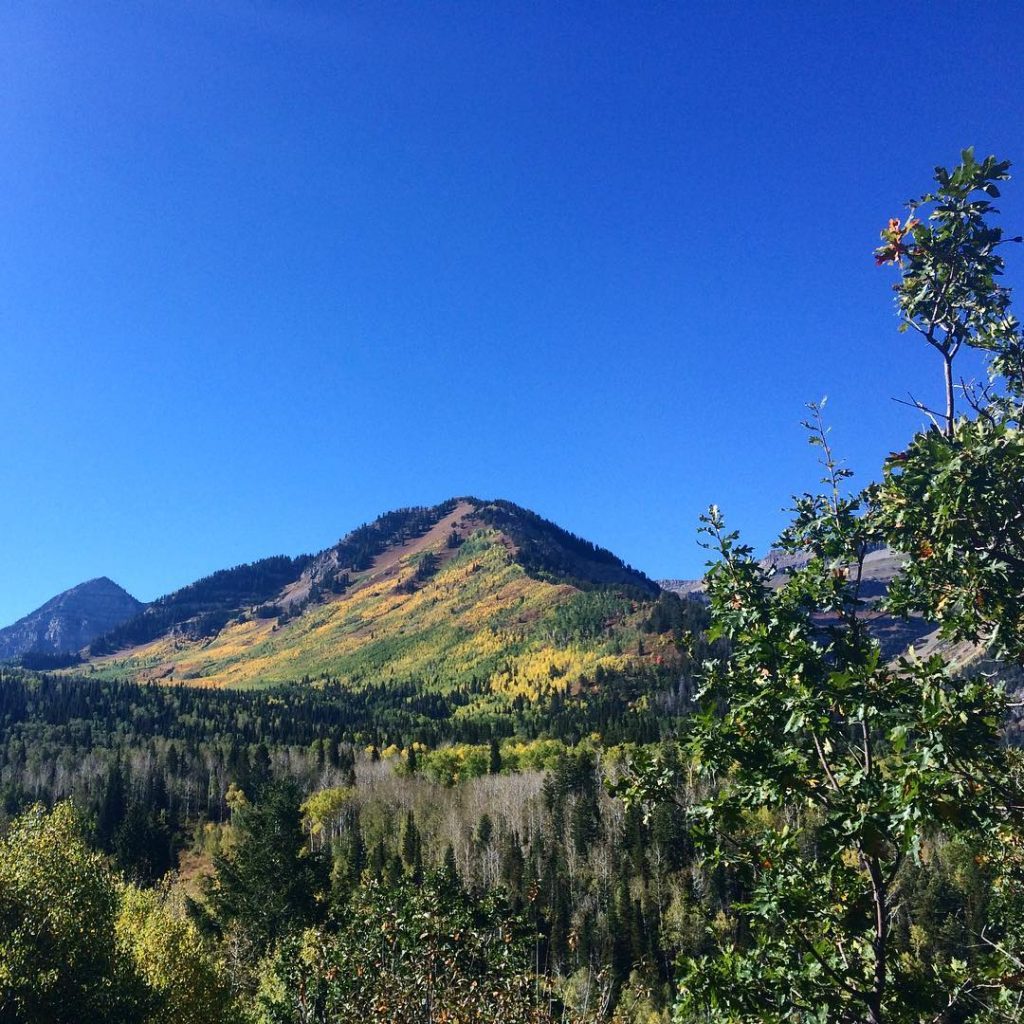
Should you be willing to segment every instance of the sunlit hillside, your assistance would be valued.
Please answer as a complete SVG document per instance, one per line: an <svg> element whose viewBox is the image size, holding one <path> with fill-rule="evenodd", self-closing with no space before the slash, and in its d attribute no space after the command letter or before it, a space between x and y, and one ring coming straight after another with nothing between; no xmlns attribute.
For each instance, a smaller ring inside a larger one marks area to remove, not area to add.
<svg viewBox="0 0 1024 1024"><path fill-rule="evenodd" d="M187 630L172 630L149 642L94 659L86 671L108 677L242 687L328 676L353 685L414 680L430 690L460 686L501 697L534 696L553 690L582 688L610 674L642 673L677 656L672 632L649 632L647 625L657 598L638 573L632 583L589 585L576 574L595 576L583 559L558 573L524 565L548 523L530 540L507 520L510 513L532 515L509 505L498 510L467 500L439 507L444 513L419 536L389 543L362 572L340 565L333 549L318 557L276 600L244 609L213 636L190 637ZM328 569L335 574L345 567L344 593L330 594L317 583ZM605 571L630 581L632 572L603 552ZM488 524L502 521L504 530Z"/></svg>

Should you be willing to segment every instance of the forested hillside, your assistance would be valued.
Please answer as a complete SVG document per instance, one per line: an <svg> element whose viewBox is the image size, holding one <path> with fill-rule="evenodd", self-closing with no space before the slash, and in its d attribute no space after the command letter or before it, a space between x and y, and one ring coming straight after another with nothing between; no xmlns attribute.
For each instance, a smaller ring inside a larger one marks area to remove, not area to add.
<svg viewBox="0 0 1024 1024"><path fill-rule="evenodd" d="M657 604L658 586L608 552L511 503L455 499L435 507L400 510L352 532L336 546L312 558L268 560L219 573L155 602L141 615L91 645L95 656L84 672L109 679L184 681L207 686L251 686L330 677L355 687L384 683L415 684L418 691L446 692L454 687L469 688L474 703L499 703L520 695L533 698L547 691L586 688L611 675L656 675L678 659L679 630L666 630L645 639L645 624Z"/></svg>

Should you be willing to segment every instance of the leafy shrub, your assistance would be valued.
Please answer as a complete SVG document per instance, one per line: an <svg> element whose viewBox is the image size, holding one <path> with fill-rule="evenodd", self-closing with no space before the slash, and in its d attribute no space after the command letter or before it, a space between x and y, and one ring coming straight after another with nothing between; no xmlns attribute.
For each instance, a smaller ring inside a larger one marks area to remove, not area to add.
<svg viewBox="0 0 1024 1024"><path fill-rule="evenodd" d="M428 876L421 888L407 881L388 888L373 882L358 890L334 934L312 929L283 943L263 973L258 1001L260 1024L299 1024L308 1020L375 1021L384 1024L417 1024L425 1020L454 1024L536 1024L551 1019L548 1002L530 969L532 934L498 895L477 899L462 893L446 872Z"/></svg>

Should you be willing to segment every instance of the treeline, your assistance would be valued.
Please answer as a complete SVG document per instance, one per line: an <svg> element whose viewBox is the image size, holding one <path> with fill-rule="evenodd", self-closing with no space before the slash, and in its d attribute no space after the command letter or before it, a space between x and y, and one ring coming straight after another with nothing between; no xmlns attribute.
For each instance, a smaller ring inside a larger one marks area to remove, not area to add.
<svg viewBox="0 0 1024 1024"><path fill-rule="evenodd" d="M625 677L599 671L594 687L573 695L552 685L538 701L517 697L481 703L471 716L460 713L475 697L489 694L487 682L478 679L446 692L425 691L422 681L367 685L355 691L329 678L254 691L219 690L28 673L4 668L0 694L0 739L8 742L23 736L51 737L54 743L132 743L158 737L201 743L229 736L244 744L303 745L327 738L363 746L406 746L417 740L434 747L449 742L485 743L491 736L533 739L546 736L572 743L596 731L609 743L650 741L672 732L674 724L664 711L677 703L677 693L690 687L688 673L669 677L654 666Z"/></svg>
<svg viewBox="0 0 1024 1024"><path fill-rule="evenodd" d="M151 603L138 615L112 630L92 643L89 649L94 656L109 654L129 646L147 643L172 630L178 630L191 638L215 635L242 609L272 599L283 588L298 579L312 557L303 555L298 557L276 556L216 572Z"/></svg>
<svg viewBox="0 0 1024 1024"><path fill-rule="evenodd" d="M5 668L0 686L0 805L8 819L38 801L48 805L69 797L105 823L100 839L111 853L124 817L136 833L152 835L151 864L164 865L189 841L197 822L221 822L227 813L227 794L232 783L250 792L254 780L263 781L272 769L310 789L350 768L357 756L411 749L425 750L424 770L436 759L435 778L448 780L473 774L456 751L548 741L565 748L597 734L604 745L652 742L671 736L686 709L692 685L687 675L666 677L653 666L631 677L604 675L588 690L572 695L553 684L540 700L490 701L483 680L442 693L425 691L422 681L370 685L354 691L329 678L259 691L216 690L31 673ZM149 840L124 838L122 846L145 845ZM470 715L465 709L483 697Z"/></svg>
<svg viewBox="0 0 1024 1024"><path fill-rule="evenodd" d="M659 587L641 572L629 566L611 552L562 528L533 512L503 499L480 505L476 514L480 520L510 536L517 546L516 560L534 577L565 582L583 589L611 585L631 590L638 596L648 598L659 593Z"/></svg>

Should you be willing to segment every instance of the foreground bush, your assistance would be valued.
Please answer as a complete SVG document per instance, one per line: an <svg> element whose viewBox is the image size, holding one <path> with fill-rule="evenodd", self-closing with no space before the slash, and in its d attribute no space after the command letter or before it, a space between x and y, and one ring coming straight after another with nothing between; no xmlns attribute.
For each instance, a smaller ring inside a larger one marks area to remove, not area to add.
<svg viewBox="0 0 1024 1024"><path fill-rule="evenodd" d="M145 1022L155 1003L126 946L114 932L119 900L117 887L101 855L88 848L81 819L70 803L62 803L50 814L38 806L16 821L0 844L0 1020L45 1024L104 1021Z"/></svg>

